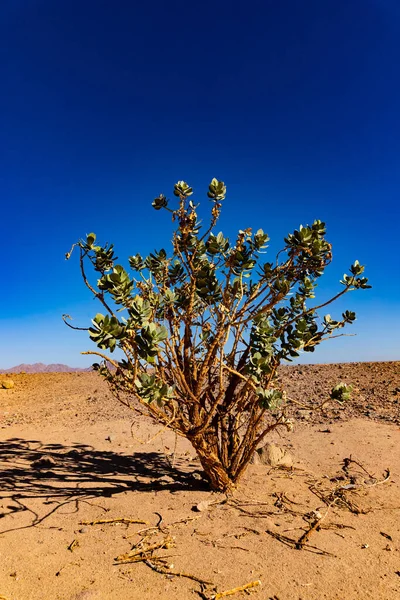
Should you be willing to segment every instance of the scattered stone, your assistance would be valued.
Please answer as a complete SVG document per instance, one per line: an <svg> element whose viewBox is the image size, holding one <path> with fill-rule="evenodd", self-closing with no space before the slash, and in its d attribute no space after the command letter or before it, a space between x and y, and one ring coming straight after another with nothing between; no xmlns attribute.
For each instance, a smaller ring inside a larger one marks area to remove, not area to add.
<svg viewBox="0 0 400 600"><path fill-rule="evenodd" d="M284 467L289 468L293 466L294 460L292 455L288 452L272 443L267 443L262 447L257 450L254 455L252 460L253 464L260 464L267 465L273 467Z"/></svg>
<svg viewBox="0 0 400 600"><path fill-rule="evenodd" d="M116 437L117 436L111 435L110 435L104 439L107 439L105 440L110 442L110 443L115 441Z"/></svg>
<svg viewBox="0 0 400 600"><path fill-rule="evenodd" d="M79 533L84 534L88 533L89 529L88 527L82 527L79 531Z"/></svg>
<svg viewBox="0 0 400 600"><path fill-rule="evenodd" d="M193 510L197 512L203 512L209 509L213 502L212 500L205 500L198 503L198 504L192 507L192 511Z"/></svg>
<svg viewBox="0 0 400 600"><path fill-rule="evenodd" d="M11 389L15 387L15 384L13 380L9 378L2 378L0 381L0 388L5 389Z"/></svg>

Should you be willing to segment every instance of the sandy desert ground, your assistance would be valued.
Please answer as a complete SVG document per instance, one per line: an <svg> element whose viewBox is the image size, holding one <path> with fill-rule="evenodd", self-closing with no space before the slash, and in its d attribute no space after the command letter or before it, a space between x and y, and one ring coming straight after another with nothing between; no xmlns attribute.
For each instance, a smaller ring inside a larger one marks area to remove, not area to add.
<svg viewBox="0 0 400 600"><path fill-rule="evenodd" d="M158 428L117 404L95 373L13 375L15 389L0 390L0 597L9 600L171 600L225 598L222 593L258 580L262 584L231 596L238 599L250 595L259 600L392 600L400 594L400 362L288 367L281 372L290 396L300 401L317 403L340 380L354 385L354 399L345 406L329 404L321 414L297 408L292 411L296 422L294 433L275 434L271 440L294 455L294 467L290 470L252 464L233 499L208 492L190 444L167 431L155 436ZM144 546L162 544L169 537L169 547L154 550L154 556L166 558L164 563L153 560L122 563L115 560L142 542ZM325 517L300 550L294 546L318 516ZM192 510L202 501L213 501L205 511ZM85 524L102 520L115 521L108 523ZM343 464L349 456L357 462ZM196 580L176 574L192 575Z"/></svg>

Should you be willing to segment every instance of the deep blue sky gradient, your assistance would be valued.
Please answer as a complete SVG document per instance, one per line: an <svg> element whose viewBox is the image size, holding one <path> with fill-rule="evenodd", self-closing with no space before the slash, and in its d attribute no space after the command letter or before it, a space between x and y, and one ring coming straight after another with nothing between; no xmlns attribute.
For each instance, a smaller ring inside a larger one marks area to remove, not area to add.
<svg viewBox="0 0 400 600"><path fill-rule="evenodd" d="M205 194L210 178L223 178L229 189L220 228L233 237L238 228L261 227L271 235L271 250L277 250L287 232L318 217L327 222L335 258L321 284L319 300L340 288L338 281L355 258L366 264L373 290L352 294L330 311L334 316L345 308L357 310L358 320L350 332L358 336L332 340L310 357L317 362L399 359L399 257L400 123L400 5L397 0L322 0L175 1L134 2L126 0L2 0L0 7L0 141L1 255L3 263L0 302L0 369L24 362L62 362L76 366L93 362L79 352L93 347L87 336L67 329L60 319L63 312L75 316L75 324L87 324L98 308L81 283L76 258L67 263L63 257L73 242L90 231L116 244L122 263L129 255L168 246L171 230L168 214L151 209L151 199L160 193L171 194L174 183L181 178L193 185L205 216L209 207Z"/></svg>

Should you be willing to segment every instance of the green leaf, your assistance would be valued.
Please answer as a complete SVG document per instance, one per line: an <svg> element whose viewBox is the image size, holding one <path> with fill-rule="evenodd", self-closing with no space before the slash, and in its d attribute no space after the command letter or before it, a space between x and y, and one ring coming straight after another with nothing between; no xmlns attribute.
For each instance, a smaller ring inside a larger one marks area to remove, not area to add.
<svg viewBox="0 0 400 600"><path fill-rule="evenodd" d="M89 233L91 234L88 234L86 239L86 243L88 247L92 247L96 239L96 235L93 233Z"/></svg>
<svg viewBox="0 0 400 600"><path fill-rule="evenodd" d="M152 205L156 210L159 210L168 206L168 201L166 197L162 194L159 195L161 196L159 196L153 200Z"/></svg>

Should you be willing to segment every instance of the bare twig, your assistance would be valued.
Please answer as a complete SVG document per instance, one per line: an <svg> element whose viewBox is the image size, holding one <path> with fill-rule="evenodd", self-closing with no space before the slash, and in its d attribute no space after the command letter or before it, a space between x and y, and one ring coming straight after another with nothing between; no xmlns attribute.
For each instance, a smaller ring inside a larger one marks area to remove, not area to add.
<svg viewBox="0 0 400 600"><path fill-rule="evenodd" d="M204 515L199 515L197 516L191 517L187 517L178 521L171 523L172 524L163 525L162 530L163 531L183 524L184 525L191 521L196 520L202 517ZM160 530L160 521L157 525L143 529L139 530L136 534L141 534L147 532L153 531Z"/></svg>
<svg viewBox="0 0 400 600"><path fill-rule="evenodd" d="M72 552L73 552L75 548L79 547L79 543L77 539L74 539L68 547L67 549Z"/></svg>
<svg viewBox="0 0 400 600"><path fill-rule="evenodd" d="M174 405L173 407L174 409L172 418L166 423L152 436L147 440L143 440L135 435L133 432L133 427L135 423L136 422L132 422L130 430L131 434L131 437L136 441L143 445L147 445L153 441L168 428L172 424L176 417L176 410ZM176 436L176 440L177 438L177 434L175 434Z"/></svg>
<svg viewBox="0 0 400 600"><path fill-rule="evenodd" d="M80 353L83 355L94 355L98 356L102 358L106 361L113 365L115 368L119 368L119 367L118 363L106 355L102 353L95 351L84 351Z"/></svg>
<svg viewBox="0 0 400 600"><path fill-rule="evenodd" d="M187 578L198 582L205 585L213 585L213 583L202 579L194 575L182 572L175 572L169 569L166 569L156 564L147 558L146 560L142 561L153 570L158 573L165 575L172 576Z"/></svg>
<svg viewBox="0 0 400 600"><path fill-rule="evenodd" d="M351 456L343 459L343 465L342 470L349 476L348 469L350 464L354 464L361 468L364 473L368 476L371 481L365 484L369 487L381 484L387 482L390 477L391 473L390 474L390 469L386 469L384 474L384 478L381 480L377 480L375 476L367 471L367 469L363 466L361 462L355 459Z"/></svg>
<svg viewBox="0 0 400 600"><path fill-rule="evenodd" d="M267 529L266 533L290 547L296 549L296 544L297 546L298 541L294 539L287 536L282 535ZM322 550L318 547L307 544L303 544L302 549L312 552L316 551L315 553L323 555L335 557L335 555L329 552Z"/></svg>
<svg viewBox="0 0 400 600"><path fill-rule="evenodd" d="M236 594L261 585L261 580L257 580L247 584L224 591L212 596L212 600L218 600L222 598Z"/></svg>
<svg viewBox="0 0 400 600"><path fill-rule="evenodd" d="M312 534L312 533L316 531L322 522L326 517L332 505L335 504L336 500L333 500L331 504L328 507L324 515L318 518L316 518L307 531L300 537L296 543L296 549L302 549Z"/></svg>
<svg viewBox="0 0 400 600"><path fill-rule="evenodd" d="M62 319L66 325L70 328L76 330L87 331L90 329L86 327L77 327L70 324L67 320L72 320L72 318L71 316L67 314L63 314L62 317ZM1 600L1 596L0 599Z"/></svg>
<svg viewBox="0 0 400 600"><path fill-rule="evenodd" d="M117 563L138 562L143 561L146 559L156 550L165 548L168 549L174 546L174 541L172 537L168 536L162 540L147 546L135 547L134 549L127 553L120 555L115 559Z"/></svg>
<svg viewBox="0 0 400 600"><path fill-rule="evenodd" d="M87 525L108 524L116 523L133 524L149 524L148 521L126 518L116 518L114 519L103 519L92 521L80 521L81 526L82 525Z"/></svg>

